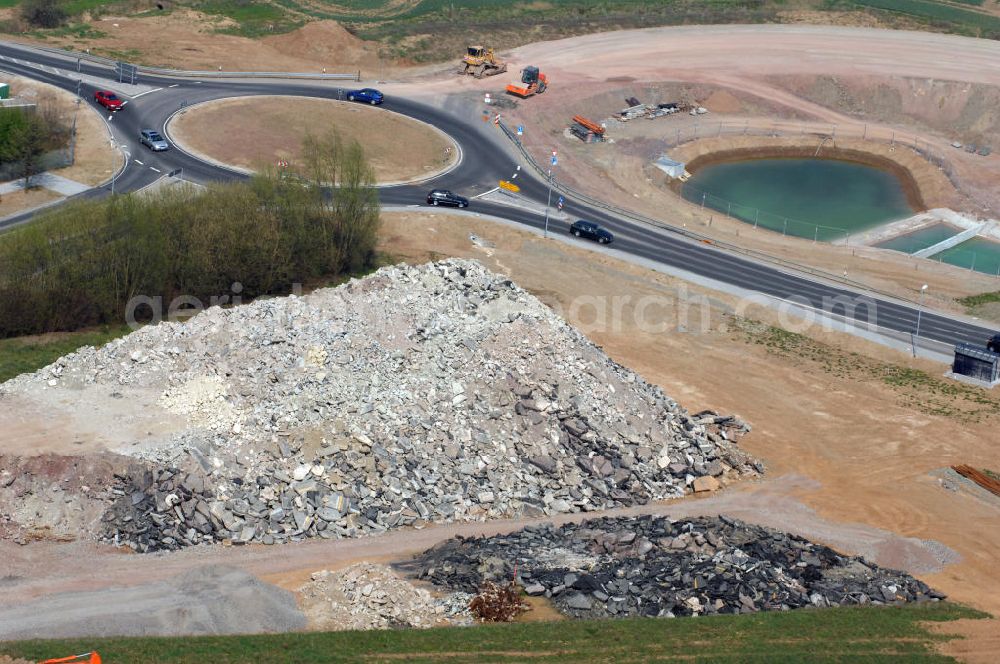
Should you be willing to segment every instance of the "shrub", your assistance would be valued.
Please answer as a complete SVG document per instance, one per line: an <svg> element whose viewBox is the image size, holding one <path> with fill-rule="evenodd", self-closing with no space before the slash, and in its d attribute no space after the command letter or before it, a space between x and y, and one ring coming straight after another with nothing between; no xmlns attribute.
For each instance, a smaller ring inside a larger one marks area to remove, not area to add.
<svg viewBox="0 0 1000 664"><path fill-rule="evenodd" d="M40 28L57 28L67 19L67 14L61 3L57 0L24 0L21 5L21 17L30 25Z"/></svg>

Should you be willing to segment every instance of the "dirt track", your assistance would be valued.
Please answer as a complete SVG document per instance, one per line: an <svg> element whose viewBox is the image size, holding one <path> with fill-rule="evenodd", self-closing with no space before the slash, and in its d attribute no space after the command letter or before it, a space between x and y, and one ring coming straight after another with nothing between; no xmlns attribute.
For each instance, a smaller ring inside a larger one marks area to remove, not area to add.
<svg viewBox="0 0 1000 664"><path fill-rule="evenodd" d="M929 473L949 463L996 464L996 421L975 423L933 414L919 403L908 402L883 381L803 371L797 358L777 358L758 346L735 344L730 337L675 335L653 339L629 331L594 335L613 357L642 373L691 408L708 407L739 412L757 427L747 446L770 463L771 475L761 486L734 487L718 497L669 506L671 514L717 509L765 523L772 518L785 527L846 549L868 553L879 563L921 569L920 576L958 599L991 611L1000 611L995 565L1000 529L1000 507L943 489ZM783 90L759 77L783 74L863 75L928 77L1000 85L1000 44L943 35L811 26L718 26L703 28L674 28L590 36L525 47L509 54L515 65L542 64L559 87L607 83L608 78L697 80L735 87L830 122L855 121ZM341 543L314 542L290 548L188 551L158 560L106 554L90 557L91 546L38 544L21 549L4 544L0 548L16 574L30 577L7 589L15 598L108 585L128 573L149 580L220 558L283 584L310 570L336 562L399 556L447 534L448 530L437 528L413 533ZM508 245L485 257L551 303L565 302L599 273L608 292L639 292L652 287L649 275L599 259L557 254L536 242L522 243L503 228L477 225L474 232ZM441 229L425 235L435 251L454 252L469 230L439 215L427 224ZM439 88L407 82L384 87L388 90L438 96L450 90L492 89L497 83L454 78ZM998 157L958 163L967 177L996 181ZM964 658L996 662L996 636L959 650ZM429 247L407 246L402 231L386 233L388 250L423 258ZM934 564L951 560L949 549L960 553L962 560L937 572ZM495 525L454 527L467 533L500 528ZM876 352L853 341L840 339L851 351ZM979 622L970 634L996 628ZM548 101L540 98L529 101L543 110ZM101 571L95 575L93 560L102 560ZM932 373L943 367L916 365ZM948 137L931 137L943 147ZM920 542L935 539L946 547ZM458 253L477 254L467 247Z"/></svg>

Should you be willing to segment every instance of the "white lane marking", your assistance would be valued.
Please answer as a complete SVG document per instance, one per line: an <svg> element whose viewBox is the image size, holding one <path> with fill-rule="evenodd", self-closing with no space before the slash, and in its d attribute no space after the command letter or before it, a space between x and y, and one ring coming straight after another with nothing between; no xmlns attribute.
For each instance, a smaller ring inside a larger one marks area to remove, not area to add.
<svg viewBox="0 0 1000 664"><path fill-rule="evenodd" d="M193 83L198 84L202 84L202 81L196 81Z"/></svg>
<svg viewBox="0 0 1000 664"><path fill-rule="evenodd" d="M179 86L179 84L173 84L167 87L171 88L175 88Z"/></svg>
<svg viewBox="0 0 1000 664"><path fill-rule="evenodd" d="M134 162L140 165L144 165L145 164L141 161L137 159L135 159Z"/></svg>
<svg viewBox="0 0 1000 664"><path fill-rule="evenodd" d="M149 169L155 172L159 173L161 172L160 169L150 166Z"/></svg>
<svg viewBox="0 0 1000 664"><path fill-rule="evenodd" d="M154 89L145 91L141 93L134 95L132 95L132 99L136 99L147 94L148 94L164 89L162 88L156 88Z"/></svg>
<svg viewBox="0 0 1000 664"><path fill-rule="evenodd" d="M499 186L495 188L490 190L482 193L471 198L476 199L489 194L495 192L499 190Z"/></svg>

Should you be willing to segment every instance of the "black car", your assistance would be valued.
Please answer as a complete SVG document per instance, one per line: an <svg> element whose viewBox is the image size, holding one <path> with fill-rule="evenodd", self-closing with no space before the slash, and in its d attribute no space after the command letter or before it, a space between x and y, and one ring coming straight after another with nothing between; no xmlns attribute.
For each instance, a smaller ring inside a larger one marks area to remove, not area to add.
<svg viewBox="0 0 1000 664"><path fill-rule="evenodd" d="M1000 334L995 334L988 340L987 345L987 349L992 352L1000 354Z"/></svg>
<svg viewBox="0 0 1000 664"><path fill-rule="evenodd" d="M428 193L426 202L430 205L442 205L463 208L468 207L469 201L467 198L460 196L448 190L436 189Z"/></svg>
<svg viewBox="0 0 1000 664"><path fill-rule="evenodd" d="M582 220L578 220L570 226L570 232L575 236L595 240L602 244L611 243L614 239L613 234L595 223Z"/></svg>

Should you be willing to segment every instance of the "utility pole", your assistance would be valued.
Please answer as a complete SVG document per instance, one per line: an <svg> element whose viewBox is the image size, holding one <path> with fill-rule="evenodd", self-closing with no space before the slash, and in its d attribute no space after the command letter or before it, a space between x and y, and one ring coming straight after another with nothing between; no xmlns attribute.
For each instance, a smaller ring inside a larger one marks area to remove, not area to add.
<svg viewBox="0 0 1000 664"><path fill-rule="evenodd" d="M544 233L544 238L548 238L549 211L551 203L552 183L553 168L557 165L558 161L557 156L557 151L553 149L548 172L548 190L547 201L545 210Z"/></svg>
<svg viewBox="0 0 1000 664"><path fill-rule="evenodd" d="M921 288L918 303L918 313L914 338L912 346L913 357L917 357L917 343L919 336L921 322L923 297L929 285L925 284Z"/></svg>

